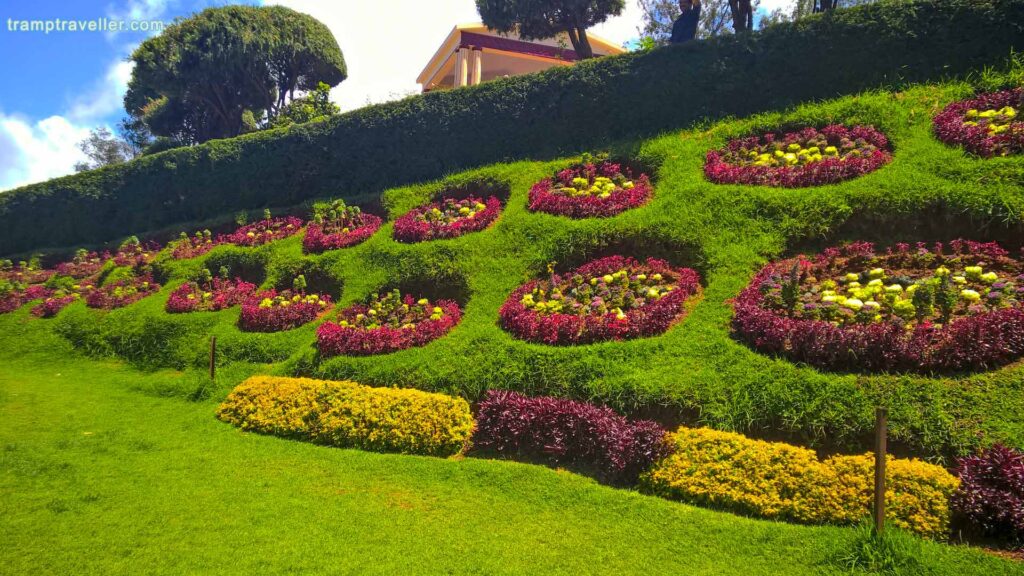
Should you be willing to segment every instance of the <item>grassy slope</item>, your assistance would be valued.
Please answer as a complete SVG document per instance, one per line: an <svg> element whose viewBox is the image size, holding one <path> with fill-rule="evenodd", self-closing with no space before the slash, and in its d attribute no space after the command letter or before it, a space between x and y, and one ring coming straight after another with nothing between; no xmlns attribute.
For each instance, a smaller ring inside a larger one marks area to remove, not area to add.
<svg viewBox="0 0 1024 576"><path fill-rule="evenodd" d="M167 263L172 280L160 295L106 315L75 304L51 323L80 348L156 366L202 367L208 334L217 334L225 362L274 362L273 370L459 393L474 398L487 388L502 387L598 400L625 410L853 451L867 449L874 405L889 405L896 449L939 458L997 440L1024 447L1024 365L960 378L831 374L762 356L729 337L729 302L767 258L840 241L864 238L893 242L949 238L1000 239L1019 246L1024 214L1024 158L978 160L937 142L930 134L930 119L945 103L971 93L966 84L917 87L898 94L872 93L801 107L790 112L720 123L643 142L626 143L621 150L657 167L656 197L649 205L613 218L576 221L527 212L525 202L530 185L566 162L501 164L460 175L448 181L392 190L383 199L393 218L454 183L487 177L507 184L511 194L501 218L491 229L452 240L406 245L392 241L390 224L362 246L303 258L299 236L250 251L225 246L196 261ZM422 348L371 358L339 358L321 362L313 349L315 326L275 335L243 334L234 327L238 311L170 317L162 311L170 290L205 263L215 271L222 263L242 260L267 274L267 284L288 284L297 269L333 289L343 305L364 299L375 290L403 284L425 285L428 296L450 286L468 302L463 321L450 335ZM497 310L509 292L554 261L562 268L606 252L661 256L699 269L708 282L703 298L687 319L662 337L573 348L548 347L519 342L496 326ZM837 185L795 190L709 184L702 176L703 154L732 137L785 124L821 124L829 122L875 124L890 136L896 150L894 163L875 173ZM241 363L229 369L240 374L256 368ZM189 394L195 387L186 385L166 392Z"/></svg>
<svg viewBox="0 0 1024 576"><path fill-rule="evenodd" d="M214 419L214 402L188 402L138 393L190 386L180 373L166 370L143 374L113 362L84 360L22 310L3 319L0 331L0 542L0 572L11 574L218 573L444 574L840 574L832 559L844 555L858 534L854 529L798 526L746 519L600 486L579 476L529 465L476 459L448 460L338 450L243 433ZM1023 567L966 548L914 541L912 558L927 575L1024 574Z"/></svg>

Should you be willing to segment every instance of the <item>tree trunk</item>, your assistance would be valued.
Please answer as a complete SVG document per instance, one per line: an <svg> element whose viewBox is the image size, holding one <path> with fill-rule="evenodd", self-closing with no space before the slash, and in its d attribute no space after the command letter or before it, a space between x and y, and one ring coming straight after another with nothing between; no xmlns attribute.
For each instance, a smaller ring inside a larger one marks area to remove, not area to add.
<svg viewBox="0 0 1024 576"><path fill-rule="evenodd" d="M838 0L816 0L813 12L818 13L833 10L837 7Z"/></svg>
<svg viewBox="0 0 1024 576"><path fill-rule="evenodd" d="M586 33L586 29L581 27L577 29L578 31L578 43L579 45L576 49L577 55L582 59L594 58L593 51Z"/></svg>
<svg viewBox="0 0 1024 576"><path fill-rule="evenodd" d="M729 5L733 23L734 32L738 33L753 30L753 12L751 4L751 0L729 0Z"/></svg>

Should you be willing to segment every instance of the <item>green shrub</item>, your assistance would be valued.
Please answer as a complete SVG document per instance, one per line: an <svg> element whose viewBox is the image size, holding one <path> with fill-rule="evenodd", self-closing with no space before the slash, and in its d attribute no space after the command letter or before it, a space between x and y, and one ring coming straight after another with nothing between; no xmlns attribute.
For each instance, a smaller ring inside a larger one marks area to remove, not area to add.
<svg viewBox="0 0 1024 576"><path fill-rule="evenodd" d="M871 88L946 77L997 64L1021 46L1024 0L918 0L880 4L818 16L755 33L595 60L538 74L485 83L475 88L434 93L359 110L333 119L163 152L127 163L33 185L0 195L0 253L105 241L128 234L157 230L172 224L208 219L242 209L295 205L314 197L350 197L383 191L386 187L439 177L445 173L515 157L544 157L607 145L611 142L687 126L703 119L754 113Z"/></svg>

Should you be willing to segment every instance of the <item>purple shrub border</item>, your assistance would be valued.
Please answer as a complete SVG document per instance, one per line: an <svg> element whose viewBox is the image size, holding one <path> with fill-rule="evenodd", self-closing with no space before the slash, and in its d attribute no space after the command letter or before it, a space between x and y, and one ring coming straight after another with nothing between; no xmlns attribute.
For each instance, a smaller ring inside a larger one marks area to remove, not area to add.
<svg viewBox="0 0 1024 576"><path fill-rule="evenodd" d="M951 499L951 507L956 522L969 533L1005 539L1017 543L1024 541L1024 452L1000 445L996 445L975 455L958 459L954 472L961 481L961 486Z"/></svg>

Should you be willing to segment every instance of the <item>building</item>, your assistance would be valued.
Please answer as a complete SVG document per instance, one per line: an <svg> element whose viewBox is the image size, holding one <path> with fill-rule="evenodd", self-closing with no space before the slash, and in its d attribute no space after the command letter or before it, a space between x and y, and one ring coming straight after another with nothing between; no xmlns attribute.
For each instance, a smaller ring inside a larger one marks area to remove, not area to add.
<svg viewBox="0 0 1024 576"><path fill-rule="evenodd" d="M555 38L536 41L525 41L513 33L502 35L489 29L481 23L456 25L416 79L421 84L423 92L477 84L493 79L537 72L555 66L573 65L579 58L565 34ZM600 56L623 53L623 48L588 32L587 36L595 56Z"/></svg>

